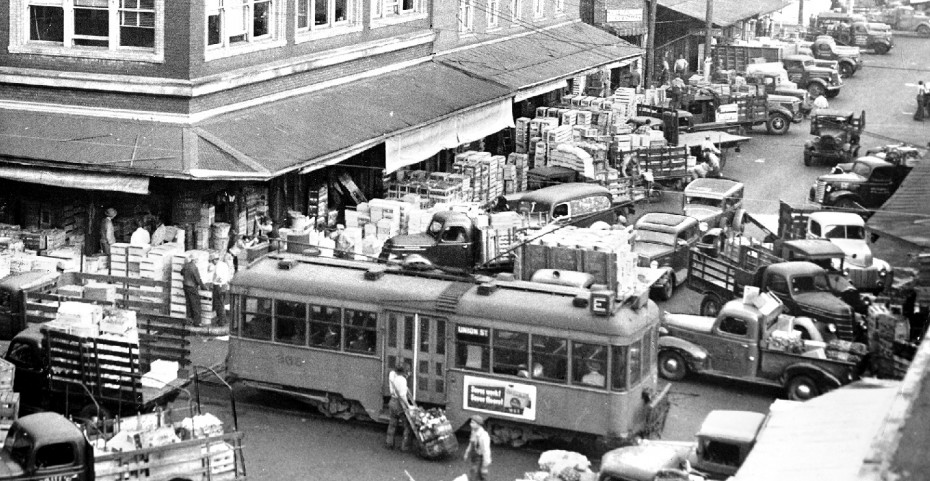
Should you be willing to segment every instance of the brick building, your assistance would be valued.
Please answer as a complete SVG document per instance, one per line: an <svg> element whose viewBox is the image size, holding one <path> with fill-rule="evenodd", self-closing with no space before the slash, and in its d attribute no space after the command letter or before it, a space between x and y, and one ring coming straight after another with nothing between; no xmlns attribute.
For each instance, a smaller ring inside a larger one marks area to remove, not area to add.
<svg viewBox="0 0 930 481"><path fill-rule="evenodd" d="M125 217L152 213L175 223L179 200L216 206L216 219L247 231L256 205L267 201L276 220L283 225L289 210L308 213L321 196L337 209L357 201L357 195L380 196L383 176L400 167L440 156L444 150L485 138L513 125L513 114L565 87L569 79L630 64L642 55L638 47L581 22L577 5L563 0L461 0L454 2L418 0L19 0L0 7L0 221L55 228L63 208L84 213L78 217L88 246L96 245L95 228L106 206L116 206Z"/></svg>

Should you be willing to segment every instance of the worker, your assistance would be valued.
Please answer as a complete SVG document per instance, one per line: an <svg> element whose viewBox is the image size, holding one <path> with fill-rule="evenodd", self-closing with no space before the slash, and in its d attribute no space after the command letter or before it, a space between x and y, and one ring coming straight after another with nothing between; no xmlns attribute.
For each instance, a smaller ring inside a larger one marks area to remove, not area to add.
<svg viewBox="0 0 930 481"><path fill-rule="evenodd" d="M679 74L676 74L672 80L669 87L668 92L670 102L669 103L669 107L676 110L680 109L682 104L682 97L686 89L686 85Z"/></svg>
<svg viewBox="0 0 930 481"><path fill-rule="evenodd" d="M816 116L819 111L825 110L829 108L828 102L825 96L822 93L814 99L813 104L812 116Z"/></svg>
<svg viewBox="0 0 930 481"><path fill-rule="evenodd" d="M212 304L216 320L215 325L218 327L224 327L227 323L226 310L227 294L229 290L229 285L232 275L228 262L229 254L222 254L211 252L209 259L213 267L212 290Z"/></svg>
<svg viewBox="0 0 930 481"><path fill-rule="evenodd" d="M405 363L400 363L396 367L389 375L389 386L391 397L389 403L390 417L387 430L386 445L387 449L394 449L396 434L396 430L399 422L403 425L403 433L401 451L408 451L410 447L412 432L408 421L405 412L406 405L413 404L407 383L408 368Z"/></svg>
<svg viewBox="0 0 930 481"><path fill-rule="evenodd" d="M484 428L484 418L477 414L470 417L470 425L471 433L468 445L463 456L464 460L469 463L467 476L469 481L487 481L490 479L489 474L489 469L491 462L491 444L489 435Z"/></svg>
<svg viewBox="0 0 930 481"><path fill-rule="evenodd" d="M258 238L260 242L267 241L272 236L273 230L273 222L271 218L268 214L269 210L267 205L261 205L256 208L256 216L251 233L253 236Z"/></svg>
<svg viewBox="0 0 930 481"><path fill-rule="evenodd" d="M680 77L685 77L688 71L689 64L687 60L682 56L684 55L679 55L677 59L674 64L673 70L676 75Z"/></svg>
<svg viewBox="0 0 930 481"><path fill-rule="evenodd" d="M720 151L716 145L711 140L710 136L705 136L704 140L701 144L701 150L704 160L710 169L710 173L719 173L720 168L719 159Z"/></svg>
<svg viewBox="0 0 930 481"><path fill-rule="evenodd" d="M588 371L582 378L581 381L583 384L600 387L604 387L605 383L605 377L601 372L600 363L592 361L585 363Z"/></svg>
<svg viewBox="0 0 930 481"><path fill-rule="evenodd" d="M641 69L638 65L631 73L627 85L629 88L633 88L639 91L640 85L642 82L642 74Z"/></svg>
<svg viewBox="0 0 930 481"><path fill-rule="evenodd" d="M167 234L167 228L163 219L159 215L155 222L156 226L151 236L151 243L152 247L161 245L165 243Z"/></svg>
<svg viewBox="0 0 930 481"><path fill-rule="evenodd" d="M130 238L130 245L137 246L146 246L150 245L151 241L151 235L146 229L141 221L135 221L136 229L132 234Z"/></svg>
<svg viewBox="0 0 930 481"><path fill-rule="evenodd" d="M927 115L927 110L928 94L930 91L925 83L922 80L918 82L918 92L916 98L917 106L913 118L914 120L923 121Z"/></svg>
<svg viewBox="0 0 930 481"><path fill-rule="evenodd" d="M644 124L640 126L636 129L634 133L639 134L650 134L648 133L652 130L651 123L651 119L646 119Z"/></svg>
<svg viewBox="0 0 930 481"><path fill-rule="evenodd" d="M105 210L103 219L100 226L100 249L102 253L109 256L111 252L111 247L116 241L114 228L112 219L117 215L117 211L111 207Z"/></svg>
<svg viewBox="0 0 930 481"><path fill-rule="evenodd" d="M183 288L185 297L187 318L193 326L197 327L201 326L202 320L202 314L199 290L207 290L207 286L203 282L193 254L188 252L186 261L181 271Z"/></svg>
<svg viewBox="0 0 930 481"><path fill-rule="evenodd" d="M354 258L354 244L349 236L345 232L345 226L339 223L336 230L331 235L331 237L335 243L334 257L338 258L349 259Z"/></svg>

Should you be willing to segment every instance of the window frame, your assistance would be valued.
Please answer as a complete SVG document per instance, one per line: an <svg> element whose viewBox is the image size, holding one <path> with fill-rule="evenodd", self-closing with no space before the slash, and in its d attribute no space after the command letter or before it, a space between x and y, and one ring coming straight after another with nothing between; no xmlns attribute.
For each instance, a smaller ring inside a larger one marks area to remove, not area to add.
<svg viewBox="0 0 930 481"><path fill-rule="evenodd" d="M455 356L454 368L475 372L491 373L491 329L477 325L455 324L454 342ZM481 356L479 367L469 366L468 349L469 346L479 347ZM467 332L463 332L463 330L473 331L475 333Z"/></svg>
<svg viewBox="0 0 930 481"><path fill-rule="evenodd" d="M500 27L500 8L501 0L486 0L486 16L487 28L488 30L495 29Z"/></svg>
<svg viewBox="0 0 930 481"><path fill-rule="evenodd" d="M343 350L345 341L344 324L344 308L337 306L309 303L308 306L308 344L310 347L323 349L334 351L339 351ZM327 328L332 328L335 327L335 332L336 340L335 345L327 345L327 335L329 331L323 331ZM317 332L322 332L324 336L317 342L315 339L314 330L315 325L318 329ZM336 312L338 319L333 320L333 314L323 314L327 312ZM320 317L315 317L315 308L320 308Z"/></svg>
<svg viewBox="0 0 930 481"><path fill-rule="evenodd" d="M204 62L282 46L286 45L285 32L285 20L286 4L284 0L202 0L205 5L203 31L204 53ZM233 7L226 5L237 4L242 1L242 11L245 16L247 11L249 16L244 25L245 30L241 35L245 38L240 41L233 41L229 32L227 17ZM255 16L256 4L267 4L267 33L258 35L254 33L256 20ZM212 16L218 18L218 29L219 43L210 44L211 31L210 24ZM296 26L297 16L295 12L294 21Z"/></svg>
<svg viewBox="0 0 930 481"><path fill-rule="evenodd" d="M309 329L308 322L308 311L309 307L307 303L282 299L274 299L274 317L273 342L281 344L296 346L306 346L308 343L308 333ZM299 327L302 320L302 329L298 327L294 331L302 331L302 335L299 340L295 334L292 341L283 340L279 338L280 329L287 322ZM294 304L303 308L303 315L301 319L295 316L281 314L281 304Z"/></svg>
<svg viewBox="0 0 930 481"><path fill-rule="evenodd" d="M405 0L375 0L371 0L370 21L370 25L372 29L396 24L425 19L427 18L427 10L424 0L408 0L411 4L411 8L407 9L404 8ZM388 2L396 3L399 7L396 13L387 13L385 6Z"/></svg>
<svg viewBox="0 0 930 481"><path fill-rule="evenodd" d="M344 308L342 316L346 340L344 350L349 353L368 355L376 356L379 352L378 341L378 326L377 322L378 316L378 312L358 309L354 309ZM359 332L366 334L366 338L369 345L369 349L365 350L356 349L351 347L352 341ZM358 324L354 323L360 314L365 316L364 322Z"/></svg>
<svg viewBox="0 0 930 481"><path fill-rule="evenodd" d="M545 17L545 0L533 0L534 4L533 12L533 16L534 20L541 19Z"/></svg>
<svg viewBox="0 0 930 481"><path fill-rule="evenodd" d="M459 34L467 35L475 33L474 17L475 5L476 0L459 0L458 17L458 30Z"/></svg>
<svg viewBox="0 0 930 481"><path fill-rule="evenodd" d="M533 379L548 382L564 384L568 383L568 374L570 370L569 363L569 341L565 338L555 336L539 335L535 334L531 336L531 360L534 370L532 375ZM550 369L546 370L546 365L555 359L555 366L550 366ZM543 367L538 375L535 371L537 363ZM553 350L553 341L560 343ZM542 341L541 345L538 341Z"/></svg>
<svg viewBox="0 0 930 481"><path fill-rule="evenodd" d="M240 327L240 336L251 341L258 341L271 342L273 338L274 328L273 320L274 318L273 308L274 304L274 299L268 297L252 296L242 296L241 306L242 312L242 324ZM268 333L267 337L263 336L252 335L253 331L249 330L250 326L262 324L266 322L261 316L267 317L267 323ZM249 301L254 299L256 302L254 311L249 309ZM267 312L263 308L263 302L268 302ZM251 320L248 316L252 316Z"/></svg>
<svg viewBox="0 0 930 481"><path fill-rule="evenodd" d="M73 4L74 0L10 0L10 43L7 51L12 54L22 54L146 62L153 63L163 63L165 47L165 0L152 0L152 9L124 8L121 0L107 0L106 8L96 7L106 10L107 22L107 37L81 34L75 34L75 9L92 8ZM130 11L148 11L152 12L153 28L152 47L146 47L122 45L124 35L122 22L123 12ZM62 40L35 40L31 39L34 12L32 7L60 9L62 17ZM74 39L106 39L106 45L94 46L74 45Z"/></svg>
<svg viewBox="0 0 930 481"><path fill-rule="evenodd" d="M510 16L511 26L518 26L518 21L522 21L523 0L510 0Z"/></svg>
<svg viewBox="0 0 930 481"><path fill-rule="evenodd" d="M504 329L493 329L491 339L492 339L491 348L491 373L499 375L503 375L520 376L521 368L528 373L526 377L530 377L530 369L526 366L530 366L532 361L530 357L530 337L529 333L522 331L515 331ZM513 345L504 346L505 342L509 343L512 341L503 339L504 334L514 336ZM499 361L506 357L511 361L516 361L507 364L503 364ZM522 342L522 347L517 344ZM506 365L506 369L501 367Z"/></svg>

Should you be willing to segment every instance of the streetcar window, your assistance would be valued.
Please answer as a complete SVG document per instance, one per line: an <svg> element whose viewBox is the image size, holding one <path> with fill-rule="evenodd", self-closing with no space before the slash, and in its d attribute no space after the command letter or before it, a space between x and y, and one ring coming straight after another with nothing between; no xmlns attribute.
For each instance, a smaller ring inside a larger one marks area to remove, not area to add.
<svg viewBox="0 0 930 481"><path fill-rule="evenodd" d="M246 297L244 311L244 324L242 328L242 336L247 338L270 341L272 338L272 300L266 298Z"/></svg>
<svg viewBox="0 0 930 481"><path fill-rule="evenodd" d="M529 334L503 330L494 330L493 358L493 372L499 374L516 375L529 372L527 368L529 360L528 346Z"/></svg>
<svg viewBox="0 0 930 481"><path fill-rule="evenodd" d="M478 327L462 325L456 326L455 341L456 367L475 370L485 371L489 371L490 347L490 340L489 329Z"/></svg>
<svg viewBox="0 0 930 481"><path fill-rule="evenodd" d="M374 353L377 345L377 313L373 312L345 309L346 331L346 336L348 343L346 350L351 352L366 353Z"/></svg>
<svg viewBox="0 0 930 481"><path fill-rule="evenodd" d="M618 391L623 391L627 390L627 346L611 346L611 389Z"/></svg>
<svg viewBox="0 0 930 481"><path fill-rule="evenodd" d="M275 303L275 341L288 344L299 345L306 345L307 319L306 304L292 301L277 300Z"/></svg>
<svg viewBox="0 0 930 481"><path fill-rule="evenodd" d="M339 349L341 345L341 310L336 307L313 305L310 308L310 345L313 346L335 349Z"/></svg>
<svg viewBox="0 0 930 481"><path fill-rule="evenodd" d="M652 366L656 365L652 358L653 346L654 339L653 335L656 330L650 329L643 338L642 349L642 377L645 378L649 376Z"/></svg>
<svg viewBox="0 0 930 481"><path fill-rule="evenodd" d="M542 372L538 375L534 373L534 378L539 378L551 381L566 382L567 378L568 353L566 340L554 337L534 335L533 338L533 349L532 349L534 365L538 362L542 367Z"/></svg>
<svg viewBox="0 0 930 481"><path fill-rule="evenodd" d="M573 342L572 347L572 380L573 384L577 384L600 387L605 387L605 369L607 365L607 347L601 345Z"/></svg>
<svg viewBox="0 0 930 481"><path fill-rule="evenodd" d="M642 360L642 350L641 348L642 340L633 343L629 349L629 364L630 368L629 381L630 386L632 386L639 382L641 378Z"/></svg>

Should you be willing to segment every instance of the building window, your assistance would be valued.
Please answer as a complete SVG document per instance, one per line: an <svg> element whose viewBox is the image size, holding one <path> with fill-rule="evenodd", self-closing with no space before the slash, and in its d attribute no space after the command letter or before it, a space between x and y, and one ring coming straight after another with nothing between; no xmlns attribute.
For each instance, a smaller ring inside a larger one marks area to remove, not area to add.
<svg viewBox="0 0 930 481"><path fill-rule="evenodd" d="M11 34L11 52L17 53L34 48L42 48L41 52L45 54L61 54L79 56L118 58L142 55L150 56L161 48L161 35L163 8L163 0L12 0L11 11L23 11L25 16L22 23L14 22ZM60 51L49 51L48 46L59 47Z"/></svg>
<svg viewBox="0 0 930 481"><path fill-rule="evenodd" d="M487 0L487 28L495 28L499 25L500 9L500 0Z"/></svg>
<svg viewBox="0 0 930 481"><path fill-rule="evenodd" d="M543 17L545 12L545 4L544 0L533 0L534 4L534 18L538 19Z"/></svg>
<svg viewBox="0 0 930 481"><path fill-rule="evenodd" d="M349 0L298 0L297 27L300 30L314 30L337 27L341 25L345 25L349 20L350 11L349 6Z"/></svg>
<svg viewBox="0 0 930 481"><path fill-rule="evenodd" d="M459 7L459 33L470 33L474 31L474 0L460 0Z"/></svg>
<svg viewBox="0 0 930 481"><path fill-rule="evenodd" d="M372 17L376 19L382 19L410 15L420 13L421 8L420 4L420 0L373 0Z"/></svg>
<svg viewBox="0 0 930 481"><path fill-rule="evenodd" d="M273 0L207 0L206 7L207 23L206 27L207 45L213 47L229 47L256 42L273 38L275 31L275 4Z"/></svg>
<svg viewBox="0 0 930 481"><path fill-rule="evenodd" d="M522 19L523 0L510 0L511 23L515 24Z"/></svg>
<svg viewBox="0 0 930 481"><path fill-rule="evenodd" d="M565 0L556 0L555 8L556 14L564 14L565 12Z"/></svg>

